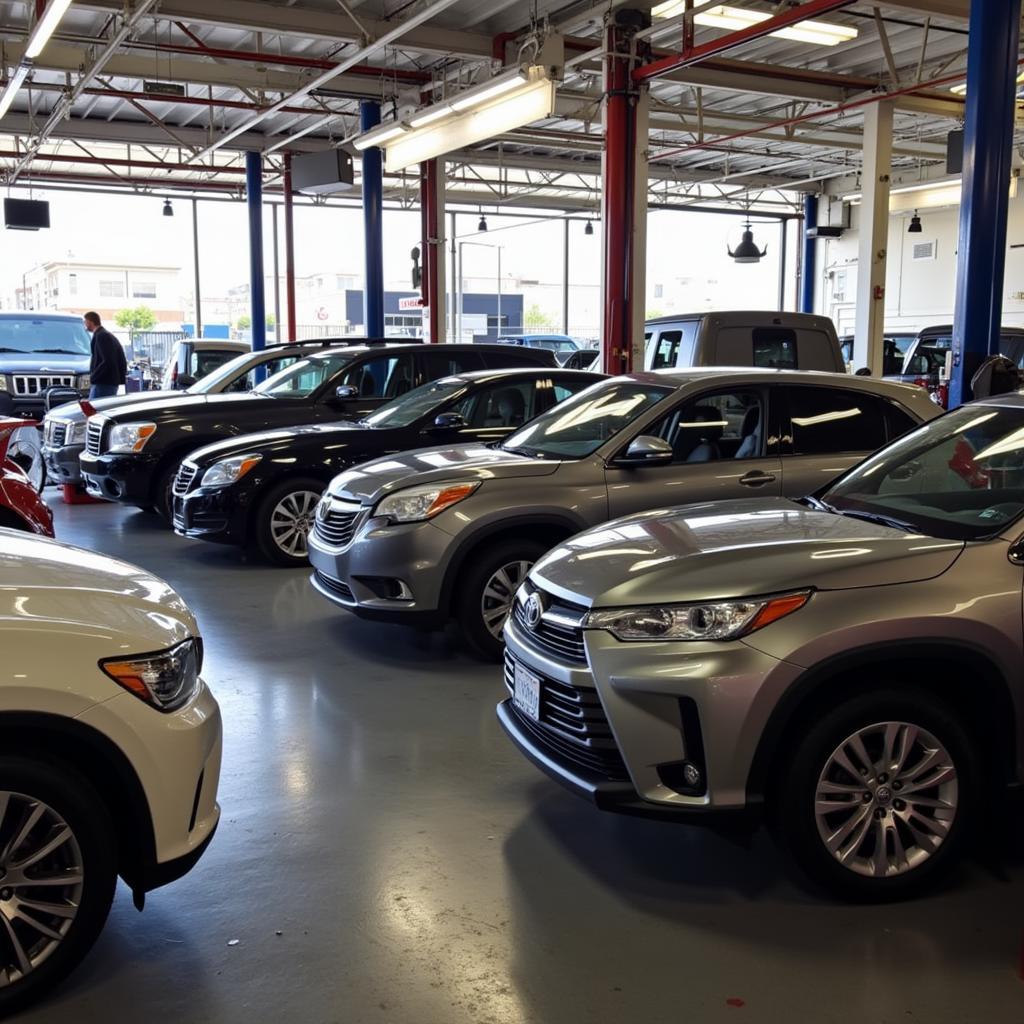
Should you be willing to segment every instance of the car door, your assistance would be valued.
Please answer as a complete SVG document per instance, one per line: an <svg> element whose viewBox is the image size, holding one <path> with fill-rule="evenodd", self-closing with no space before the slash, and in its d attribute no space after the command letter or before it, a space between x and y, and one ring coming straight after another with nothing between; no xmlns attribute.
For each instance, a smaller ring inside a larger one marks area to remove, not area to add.
<svg viewBox="0 0 1024 1024"><path fill-rule="evenodd" d="M485 360L482 353L466 349L442 349L432 352L420 352L417 357L417 369L416 386L458 374L486 369Z"/></svg>
<svg viewBox="0 0 1024 1024"><path fill-rule="evenodd" d="M407 393L413 387L414 363L412 354L395 348L384 353L356 361L342 370L331 382L319 404L335 410L334 415L324 414L324 419L354 419L366 415L386 402ZM336 395L337 387L355 387L357 395L349 399L338 399Z"/></svg>
<svg viewBox="0 0 1024 1024"><path fill-rule="evenodd" d="M778 389L783 408L781 422L782 494L791 497L800 497L814 492L882 446L893 436L898 436L895 417L887 415L887 402L875 395L840 387L828 387L806 384L793 384Z"/></svg>
<svg viewBox="0 0 1024 1024"><path fill-rule="evenodd" d="M778 446L778 431L772 429L772 414L764 387L741 387L712 389L685 400L655 423L639 432L633 431L606 469L610 517L692 502L779 495L782 477ZM671 464L633 467L616 463L639 433L659 438L672 446L674 455Z"/></svg>
<svg viewBox="0 0 1024 1024"><path fill-rule="evenodd" d="M440 436L427 426L425 444L472 443L488 444L501 440L537 415L539 402L538 391L540 382L533 377L494 382L474 390L452 404L443 411L463 416L464 425Z"/></svg>

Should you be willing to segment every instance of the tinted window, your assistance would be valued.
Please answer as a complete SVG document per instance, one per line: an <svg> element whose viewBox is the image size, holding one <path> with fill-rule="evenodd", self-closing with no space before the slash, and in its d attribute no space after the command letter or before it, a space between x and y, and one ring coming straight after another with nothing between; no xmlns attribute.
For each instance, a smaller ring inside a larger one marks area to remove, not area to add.
<svg viewBox="0 0 1024 1024"><path fill-rule="evenodd" d="M643 433L662 438L674 447L675 463L719 461L725 459L743 459L760 457L762 450L764 411L760 394L752 391L736 391L700 396L672 412Z"/></svg>
<svg viewBox="0 0 1024 1024"><path fill-rule="evenodd" d="M359 397L368 399L391 398L401 396L412 389L412 359L409 353L383 355L365 360L345 371L337 382L337 386L351 386L357 388Z"/></svg>
<svg viewBox="0 0 1024 1024"><path fill-rule="evenodd" d="M27 315L23 318L0 317L0 353L23 353L89 355L91 350L91 339L82 322L76 319L33 317Z"/></svg>
<svg viewBox="0 0 1024 1024"><path fill-rule="evenodd" d="M335 353L330 355L324 354L302 359L271 377L255 388L256 392L274 397L293 398L307 396L336 375L345 365L352 361L354 355L347 353Z"/></svg>
<svg viewBox="0 0 1024 1024"><path fill-rule="evenodd" d="M533 418L535 411L535 380L529 379L489 385L455 404L452 410L461 414L469 426L477 428L490 427L502 427L517 428Z"/></svg>
<svg viewBox="0 0 1024 1024"><path fill-rule="evenodd" d="M450 377L445 379L429 382L384 405L364 420L367 425L379 428L405 427L410 425L423 416L435 410L439 412L445 403L467 387L467 381L457 377Z"/></svg>
<svg viewBox="0 0 1024 1024"><path fill-rule="evenodd" d="M754 328L752 332L753 366L777 369L798 369L796 332L791 329L774 328Z"/></svg>
<svg viewBox="0 0 1024 1024"><path fill-rule="evenodd" d="M198 379L205 377L231 359L235 353L228 351L204 351L198 352L193 350L190 355L189 366L189 374Z"/></svg>
<svg viewBox="0 0 1024 1024"><path fill-rule="evenodd" d="M874 396L842 389L804 386L787 388L790 414L790 452L794 455L813 455L876 450L886 443L886 424L884 404Z"/></svg>
<svg viewBox="0 0 1024 1024"><path fill-rule="evenodd" d="M421 355L425 371L425 381L432 381L466 372L485 369L485 362L481 353L470 351L442 351L428 352Z"/></svg>
<svg viewBox="0 0 1024 1024"><path fill-rule="evenodd" d="M905 410L893 403L884 402L887 422L889 440L894 440L918 426L919 422L909 415Z"/></svg>
<svg viewBox="0 0 1024 1024"><path fill-rule="evenodd" d="M498 352L488 352L483 355L485 367L491 369L545 366L554 366L555 362L553 355L543 350L509 347Z"/></svg>

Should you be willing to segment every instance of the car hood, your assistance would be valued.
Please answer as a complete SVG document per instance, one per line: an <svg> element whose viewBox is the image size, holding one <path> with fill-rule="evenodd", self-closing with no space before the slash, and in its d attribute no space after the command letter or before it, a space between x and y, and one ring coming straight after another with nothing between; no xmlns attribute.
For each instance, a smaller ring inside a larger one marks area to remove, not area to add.
<svg viewBox="0 0 1024 1024"><path fill-rule="evenodd" d="M89 399L91 406L99 413L109 415L123 406L132 405L159 400L163 402L189 397L182 392L168 391L151 391L122 395L101 399ZM56 407L46 418L76 423L85 421L87 417L77 402L73 401Z"/></svg>
<svg viewBox="0 0 1024 1024"><path fill-rule="evenodd" d="M257 404L272 406L289 400L265 397L249 392L226 395L191 395L178 392L156 392L145 396L146 400L132 403L123 412L120 406L121 399L117 399L117 405L103 411L103 415L115 422L130 422L144 416L149 419L158 418L160 413L166 410L169 416L194 413L215 415L232 413L243 408L250 410Z"/></svg>
<svg viewBox="0 0 1024 1024"><path fill-rule="evenodd" d="M83 374L89 371L91 357L87 354L77 355L38 353L0 353L0 373L57 374Z"/></svg>
<svg viewBox="0 0 1024 1024"><path fill-rule="evenodd" d="M935 539L808 508L786 499L754 499L685 506L622 518L580 534L558 546L536 565L532 574L537 583L571 601L594 607L666 603L761 595L808 588L836 590L907 583L933 578L948 570L965 546L962 542Z"/></svg>
<svg viewBox="0 0 1024 1024"><path fill-rule="evenodd" d="M336 423L303 425L242 435L213 443L198 449L188 456L189 461L201 467L231 456L254 453L270 454L287 451L291 454L307 449L332 459L342 458L349 450L354 455L371 448L379 452L387 431L369 429L353 421L341 421Z"/></svg>
<svg viewBox="0 0 1024 1024"><path fill-rule="evenodd" d="M331 495L370 504L388 494L403 488L441 481L472 481L498 478L541 477L553 474L561 463L541 460L478 444L468 444L457 447L437 447L376 459L349 470L334 478L329 488Z"/></svg>
<svg viewBox="0 0 1024 1024"><path fill-rule="evenodd" d="M49 644L66 642L69 648L100 657L162 650L198 634L197 622L181 598L168 584L142 569L106 556L15 531L0 530L0 648L13 655L26 645L39 650Z"/></svg>

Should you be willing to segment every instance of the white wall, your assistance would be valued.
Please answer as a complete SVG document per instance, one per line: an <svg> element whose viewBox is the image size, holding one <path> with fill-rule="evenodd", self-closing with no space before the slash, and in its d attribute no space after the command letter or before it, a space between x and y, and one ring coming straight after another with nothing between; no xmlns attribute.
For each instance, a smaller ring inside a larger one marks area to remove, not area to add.
<svg viewBox="0 0 1024 1024"><path fill-rule="evenodd" d="M911 213L894 215L890 219L886 292L886 326L891 329L902 328L917 329L952 322L955 299L959 207L920 209L923 233L908 234ZM840 239L818 241L816 308L834 319L840 334L853 332L857 275L859 206L852 209L851 226ZM1024 325L1024 249L1013 249L1012 245L1024 243L1024 197L1010 200L1003 323L1007 325ZM935 260L915 261L913 255L914 244L935 242Z"/></svg>

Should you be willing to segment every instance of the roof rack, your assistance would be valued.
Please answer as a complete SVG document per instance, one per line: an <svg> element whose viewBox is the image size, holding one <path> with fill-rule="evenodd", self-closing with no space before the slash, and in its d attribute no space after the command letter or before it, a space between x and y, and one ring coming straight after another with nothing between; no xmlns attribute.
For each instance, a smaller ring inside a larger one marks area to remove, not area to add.
<svg viewBox="0 0 1024 1024"><path fill-rule="evenodd" d="M330 338L308 339L286 342L277 342L265 346L261 351L275 349L301 347L320 348L327 348L357 346L374 346L390 344L412 344L419 343L421 339L399 338L366 338L350 336Z"/></svg>

